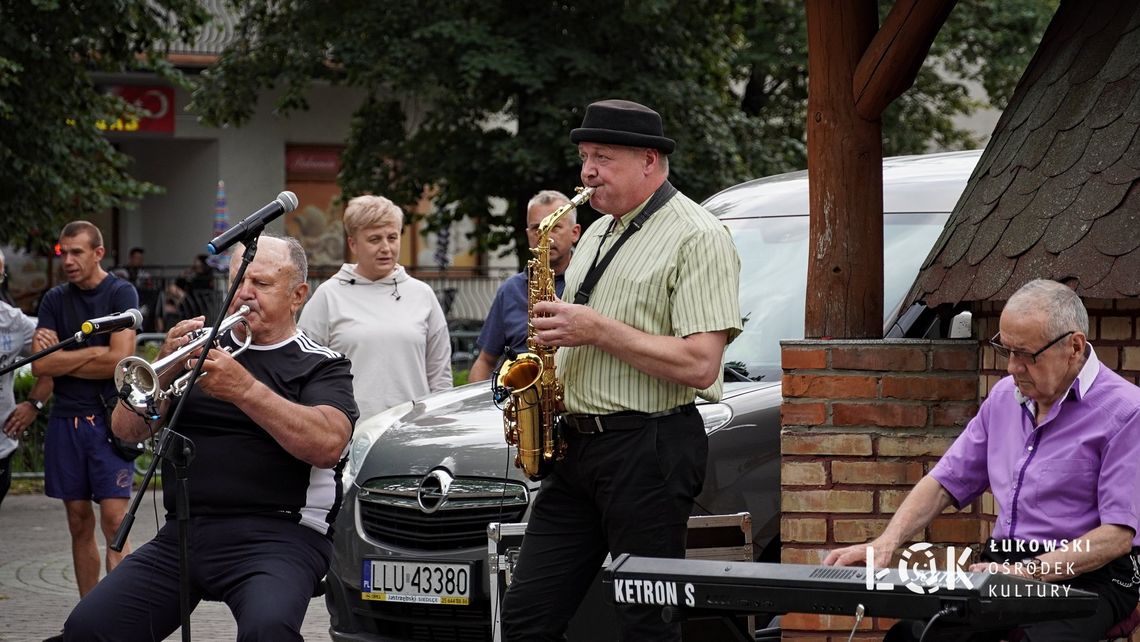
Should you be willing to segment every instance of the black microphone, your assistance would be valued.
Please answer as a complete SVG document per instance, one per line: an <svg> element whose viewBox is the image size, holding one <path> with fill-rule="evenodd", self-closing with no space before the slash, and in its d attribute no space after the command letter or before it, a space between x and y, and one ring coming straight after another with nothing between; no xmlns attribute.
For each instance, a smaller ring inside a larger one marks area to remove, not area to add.
<svg viewBox="0 0 1140 642"><path fill-rule="evenodd" d="M235 225L213 239L206 247L209 253L215 255L224 251L234 244L245 239L250 232L258 232L267 224L283 214L294 211L299 203L295 194L290 191L283 191L278 195L277 199L264 206Z"/></svg>
<svg viewBox="0 0 1140 642"><path fill-rule="evenodd" d="M81 334L88 336L110 333L129 328L137 330L141 327L143 320L142 314L136 309L130 309L124 312L97 318L86 321L81 324Z"/></svg>

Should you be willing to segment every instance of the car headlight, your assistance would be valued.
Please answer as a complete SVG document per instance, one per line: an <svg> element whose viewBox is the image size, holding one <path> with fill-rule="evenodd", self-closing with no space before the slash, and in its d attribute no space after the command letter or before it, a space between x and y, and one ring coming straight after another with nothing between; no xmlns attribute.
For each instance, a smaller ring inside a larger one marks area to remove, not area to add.
<svg viewBox="0 0 1140 642"><path fill-rule="evenodd" d="M731 408L727 405L723 403L713 403L709 404L699 404L697 408L702 417L706 434L710 434L728 423L731 419L733 414Z"/></svg>
<svg viewBox="0 0 1140 642"><path fill-rule="evenodd" d="M345 490L350 487L361 467L373 443L392 425L411 410L415 403L408 401L370 417L356 426L350 443L348 461L342 475L342 480Z"/></svg>

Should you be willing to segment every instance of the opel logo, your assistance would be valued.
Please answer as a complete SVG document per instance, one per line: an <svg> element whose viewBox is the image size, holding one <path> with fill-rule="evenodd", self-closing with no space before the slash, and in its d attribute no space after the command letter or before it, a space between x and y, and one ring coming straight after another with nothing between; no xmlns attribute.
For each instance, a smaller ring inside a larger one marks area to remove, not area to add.
<svg viewBox="0 0 1140 642"><path fill-rule="evenodd" d="M438 468L432 470L420 481L417 493L417 499L420 509L426 514L434 513L446 503L450 485L455 479L446 469Z"/></svg>

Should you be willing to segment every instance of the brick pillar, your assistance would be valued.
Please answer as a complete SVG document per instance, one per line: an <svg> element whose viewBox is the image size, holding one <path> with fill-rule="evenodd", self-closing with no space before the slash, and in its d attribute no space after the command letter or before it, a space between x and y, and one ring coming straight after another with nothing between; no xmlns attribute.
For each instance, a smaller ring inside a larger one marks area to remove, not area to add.
<svg viewBox="0 0 1140 642"><path fill-rule="evenodd" d="M817 565L832 548L868 541L879 534L912 486L933 466L977 410L979 389L977 340L888 339L884 340L807 340L782 342L783 385L781 561ZM961 511L950 509L916 537L916 541L974 546L990 534L992 501L988 496ZM790 614L783 619L784 639L810 639L825 642L846 640L855 618L845 616ZM894 620L867 617L860 626L867 636L854 639L878 640Z"/></svg>

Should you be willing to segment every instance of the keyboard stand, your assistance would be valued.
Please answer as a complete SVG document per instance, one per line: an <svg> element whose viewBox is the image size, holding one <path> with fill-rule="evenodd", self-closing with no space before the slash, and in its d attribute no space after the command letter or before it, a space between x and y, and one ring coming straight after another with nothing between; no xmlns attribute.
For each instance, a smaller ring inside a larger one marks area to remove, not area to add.
<svg viewBox="0 0 1140 642"><path fill-rule="evenodd" d="M666 623L671 623L702 619L717 619L721 620L736 642L754 642L754 637L743 622L733 614L720 611L693 609L665 606L662 610L661 617Z"/></svg>

